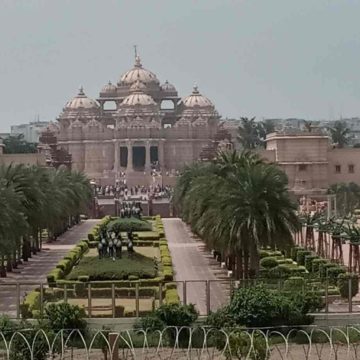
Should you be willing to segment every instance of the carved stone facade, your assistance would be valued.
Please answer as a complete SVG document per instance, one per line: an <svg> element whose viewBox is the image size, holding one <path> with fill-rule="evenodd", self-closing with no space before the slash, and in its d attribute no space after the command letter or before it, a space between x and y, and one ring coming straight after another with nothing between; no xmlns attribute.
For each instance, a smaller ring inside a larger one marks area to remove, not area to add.
<svg viewBox="0 0 360 360"><path fill-rule="evenodd" d="M155 74L143 67L137 55L133 68L123 74L116 85L110 82L101 89L98 99L94 100L86 96L82 87L76 96L67 103L58 118L58 122L45 131L53 133L57 140L57 148L62 149L72 155L72 168L84 172L90 177L103 182L112 182L119 177L120 173L149 172L151 167L155 165L165 171L178 170L185 164L198 159L202 150L214 141L216 135L221 128L219 115L211 101L200 93L196 85L190 95L182 99L178 95L176 88L167 81L161 85Z"/></svg>

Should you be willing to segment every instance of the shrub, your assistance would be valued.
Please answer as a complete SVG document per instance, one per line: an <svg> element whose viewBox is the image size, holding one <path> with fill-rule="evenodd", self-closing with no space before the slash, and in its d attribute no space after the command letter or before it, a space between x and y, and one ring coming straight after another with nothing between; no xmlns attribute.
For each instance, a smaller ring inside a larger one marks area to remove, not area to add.
<svg viewBox="0 0 360 360"><path fill-rule="evenodd" d="M49 285L50 286L54 286L56 282L64 277L64 274L62 270L58 268L54 268L47 276L47 281Z"/></svg>
<svg viewBox="0 0 360 360"><path fill-rule="evenodd" d="M292 270L288 265L282 264L270 269L269 272L269 276L270 278L279 279L287 278L287 277L291 276L292 272Z"/></svg>
<svg viewBox="0 0 360 360"><path fill-rule="evenodd" d="M322 307L321 298L314 293L309 293L293 292L289 293L279 292L274 292L266 288L262 285L257 285L253 287L241 288L235 291L229 306L227 308L228 314L234 321L238 325L250 327L263 327L285 325L305 325L311 323L312 319L307 314L310 312Z"/></svg>
<svg viewBox="0 0 360 360"><path fill-rule="evenodd" d="M302 251L306 250L302 247L293 247L291 250L291 257L295 262L297 259L297 255L298 251Z"/></svg>
<svg viewBox="0 0 360 360"><path fill-rule="evenodd" d="M20 307L21 314L22 318L26 319L27 318L33 318L33 312L36 310L40 310L40 294L39 292L34 290L35 291L31 291L28 295L27 294L23 302Z"/></svg>
<svg viewBox="0 0 360 360"><path fill-rule="evenodd" d="M359 282L358 275L353 273L340 273L338 277L337 284L342 298L348 298L349 296L349 280L351 280L351 296L353 297L358 293L359 289Z"/></svg>
<svg viewBox="0 0 360 360"><path fill-rule="evenodd" d="M89 276L87 275L82 275L78 277L78 281L86 283L89 282Z"/></svg>
<svg viewBox="0 0 360 360"><path fill-rule="evenodd" d="M334 266L336 267L331 267L327 269L327 278L329 279L329 283L332 285L336 285L337 284L338 276L343 273L346 273L346 271L343 267L339 266Z"/></svg>
<svg viewBox="0 0 360 360"><path fill-rule="evenodd" d="M95 240L95 238L93 234L91 232L90 234L89 232L88 237L89 242L94 242Z"/></svg>
<svg viewBox="0 0 360 360"><path fill-rule="evenodd" d="M328 276L328 272L330 268L334 268L339 266L337 264L328 262L329 263L326 263L320 264L319 269L319 274L321 278L326 278Z"/></svg>
<svg viewBox="0 0 360 360"><path fill-rule="evenodd" d="M305 281L303 277L291 277L285 281L284 284L284 290L289 291L303 291L305 286Z"/></svg>
<svg viewBox="0 0 360 360"><path fill-rule="evenodd" d="M129 275L128 279L131 281L139 280L139 276L135 275Z"/></svg>
<svg viewBox="0 0 360 360"><path fill-rule="evenodd" d="M260 259L261 259L272 256L272 252L269 250L260 250L259 253Z"/></svg>
<svg viewBox="0 0 360 360"><path fill-rule="evenodd" d="M193 304L186 305L174 304L164 304L154 311L154 315L160 319L166 326L191 326L195 322L198 317L198 313Z"/></svg>
<svg viewBox="0 0 360 360"><path fill-rule="evenodd" d="M55 332L57 332L63 329L70 329L69 331L74 329L85 330L86 328L86 323L84 319L86 315L84 309L79 307L75 305L71 305L67 303L60 303L56 304L49 304L45 309L45 313L49 323L50 328Z"/></svg>
<svg viewBox="0 0 360 360"><path fill-rule="evenodd" d="M276 267L278 265L278 261L273 257L265 257L260 260L260 266L264 268L269 269Z"/></svg>
<svg viewBox="0 0 360 360"><path fill-rule="evenodd" d="M173 279L173 271L171 266L164 266L163 269L163 276L165 281L172 281Z"/></svg>
<svg viewBox="0 0 360 360"><path fill-rule="evenodd" d="M318 259L319 257L315 255L306 255L305 258L305 263L304 263L306 270L310 272L311 270L312 272L312 264L313 260Z"/></svg>
<svg viewBox="0 0 360 360"><path fill-rule="evenodd" d="M124 232L129 230L132 229L132 231L151 231L152 229L152 224L147 221L143 220L133 217L129 218L117 218L114 220L110 221L107 225L107 230L110 231L119 231Z"/></svg>
<svg viewBox="0 0 360 360"><path fill-rule="evenodd" d="M71 271L72 266L71 261L68 259L64 259L60 261L59 262L55 267L61 269L65 276L67 274Z"/></svg>
<svg viewBox="0 0 360 360"><path fill-rule="evenodd" d="M177 290L175 289L167 289L165 293L165 303L169 305L175 304L179 304L180 302L179 296Z"/></svg>
<svg viewBox="0 0 360 360"><path fill-rule="evenodd" d="M311 251L305 250L299 250L298 252L297 250L297 255L296 262L300 265L305 265L305 256L307 255L311 255L312 253Z"/></svg>
<svg viewBox="0 0 360 360"><path fill-rule="evenodd" d="M317 273L318 273L320 269L319 268L321 264L329 263L327 259L317 258L319 259L314 259L312 262L312 272Z"/></svg>

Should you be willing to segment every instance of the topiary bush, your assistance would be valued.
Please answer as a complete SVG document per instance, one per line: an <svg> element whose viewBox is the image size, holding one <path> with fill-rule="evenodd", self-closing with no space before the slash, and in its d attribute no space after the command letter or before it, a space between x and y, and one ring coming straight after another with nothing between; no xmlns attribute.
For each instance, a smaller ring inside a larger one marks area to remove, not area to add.
<svg viewBox="0 0 360 360"><path fill-rule="evenodd" d="M338 284L337 283L338 277L340 274L346 273L346 270L341 266L334 266L336 267L331 267L327 269L327 277L329 280L329 284L334 285Z"/></svg>
<svg viewBox="0 0 360 360"><path fill-rule="evenodd" d="M300 250L296 252L298 253L297 254L296 261L299 265L305 265L305 256L313 254L312 253L312 252L308 250Z"/></svg>
<svg viewBox="0 0 360 360"><path fill-rule="evenodd" d="M318 273L320 269L319 269L321 264L329 263L327 259L319 258L318 259L314 259L312 262L312 267L311 271L314 273Z"/></svg>
<svg viewBox="0 0 360 360"><path fill-rule="evenodd" d="M351 296L353 297L358 293L359 289L359 279L357 274L351 273L342 273L338 275L337 283L340 293L341 297L345 299L349 297L349 280L351 280Z"/></svg>
<svg viewBox="0 0 360 360"><path fill-rule="evenodd" d="M305 260L304 265L307 271L311 272L312 270L312 263L314 260L320 258L316 255L310 254L312 255L307 255L305 256Z"/></svg>
<svg viewBox="0 0 360 360"><path fill-rule="evenodd" d="M305 287L305 281L303 277L290 277L289 279L285 280L284 285L284 290L287 291L304 291Z"/></svg>
<svg viewBox="0 0 360 360"><path fill-rule="evenodd" d="M266 269L270 269L276 267L278 264L278 262L275 257L265 257L260 260L260 266Z"/></svg>
<svg viewBox="0 0 360 360"><path fill-rule="evenodd" d="M291 251L291 257L295 262L297 259L297 255L298 251L304 251L305 249L306 248L296 246L292 248Z"/></svg>
<svg viewBox="0 0 360 360"><path fill-rule="evenodd" d="M107 230L110 231L123 232L128 231L132 228L132 231L152 231L152 225L148 221L139 219L134 217L130 217L132 218L117 218L111 221L107 224Z"/></svg>

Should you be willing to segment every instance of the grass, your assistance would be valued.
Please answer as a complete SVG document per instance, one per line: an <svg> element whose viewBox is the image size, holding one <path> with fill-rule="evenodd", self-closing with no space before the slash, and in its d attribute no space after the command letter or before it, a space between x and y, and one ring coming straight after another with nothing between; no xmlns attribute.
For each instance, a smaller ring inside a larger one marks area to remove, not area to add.
<svg viewBox="0 0 360 360"><path fill-rule="evenodd" d="M153 258L145 256L137 252L133 253L131 257L129 257L127 251L123 251L122 258L114 261L112 259L108 258L99 259L98 256L86 256L81 259L78 265L73 268L66 278L69 280L77 280L79 276L89 276L89 281L118 280L127 280L130 275L136 276L140 279L153 278L157 275Z"/></svg>
<svg viewBox="0 0 360 360"><path fill-rule="evenodd" d="M151 231L153 227L151 223L145 220L141 220L134 217L130 217L132 218L117 218L114 220L110 221L106 228L110 231L114 230L112 229L117 229L121 231L125 231L125 232L131 229L134 231Z"/></svg>

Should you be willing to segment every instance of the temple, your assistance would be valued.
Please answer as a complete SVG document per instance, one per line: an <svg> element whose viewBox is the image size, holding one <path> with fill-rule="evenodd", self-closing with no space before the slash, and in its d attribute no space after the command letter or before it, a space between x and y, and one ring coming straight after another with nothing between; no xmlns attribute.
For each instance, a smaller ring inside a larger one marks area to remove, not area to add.
<svg viewBox="0 0 360 360"><path fill-rule="evenodd" d="M195 85L191 94L181 99L174 85L167 81L161 84L156 75L143 67L139 56L136 56L133 68L124 73L116 84L108 83L101 89L98 99L94 100L87 96L82 87L74 98L67 102L56 123L52 123L42 135L40 139L42 152L54 154L59 151L66 151L71 157L71 167L76 170L83 171L91 178L102 184L113 184L124 172L128 178L135 178L137 183L146 183L151 170L155 168L165 174L175 173L184 165L205 156L222 140L226 138L219 115L213 103L199 91ZM140 175L136 180L136 174Z"/></svg>

